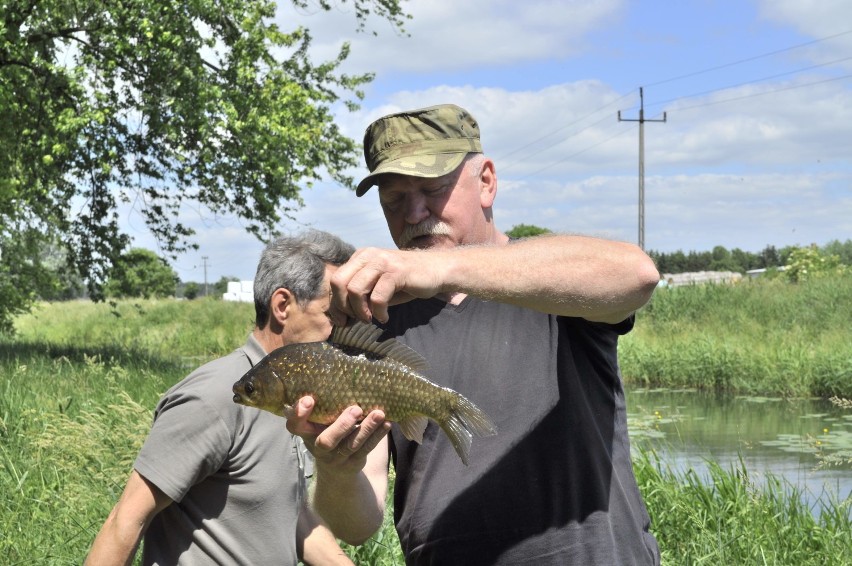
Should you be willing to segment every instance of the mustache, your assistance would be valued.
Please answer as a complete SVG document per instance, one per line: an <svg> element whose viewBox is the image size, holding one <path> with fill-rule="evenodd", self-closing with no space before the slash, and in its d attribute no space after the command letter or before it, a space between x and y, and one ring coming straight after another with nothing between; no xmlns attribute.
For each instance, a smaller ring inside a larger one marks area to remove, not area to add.
<svg viewBox="0 0 852 566"><path fill-rule="evenodd" d="M415 225L406 225L397 242L398 247L403 249L409 246L412 240L419 237L426 236L440 236L438 235L448 236L452 234L449 226L443 222L437 219L431 218Z"/></svg>

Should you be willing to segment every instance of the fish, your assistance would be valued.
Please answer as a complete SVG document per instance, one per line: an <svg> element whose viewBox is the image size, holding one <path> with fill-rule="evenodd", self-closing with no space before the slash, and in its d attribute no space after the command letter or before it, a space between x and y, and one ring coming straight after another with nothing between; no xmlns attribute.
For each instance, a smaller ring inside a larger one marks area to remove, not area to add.
<svg viewBox="0 0 852 566"><path fill-rule="evenodd" d="M424 376L429 370L429 365L419 353L395 339L379 340L383 330L370 323L356 321L333 329L328 341L289 344L271 351L232 386L233 402L267 411L288 418L300 397L311 396L315 402L309 421L321 424L331 424L348 406L359 405L365 414L377 409L385 413L386 420L396 422L407 439L421 444L429 418L435 422L445 433L463 463L468 466L473 436L489 436L497 433L494 424L485 413L460 393L432 382Z"/></svg>

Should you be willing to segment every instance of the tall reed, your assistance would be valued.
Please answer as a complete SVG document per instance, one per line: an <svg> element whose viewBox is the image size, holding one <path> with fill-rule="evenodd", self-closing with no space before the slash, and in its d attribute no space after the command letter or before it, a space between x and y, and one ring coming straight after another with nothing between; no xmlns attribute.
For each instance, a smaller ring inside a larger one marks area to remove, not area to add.
<svg viewBox="0 0 852 566"><path fill-rule="evenodd" d="M714 462L709 462L709 477L702 477L692 469L682 472L673 471L652 452L641 450L634 456L634 469L652 521L652 531L659 541L664 565L719 564L752 564L812 566L852 563L852 523L850 519L851 497L843 501L832 500L823 504L819 513L813 513L803 501L801 491L769 474L757 486L742 462L726 470Z"/></svg>
<svg viewBox="0 0 852 566"><path fill-rule="evenodd" d="M658 289L647 306L638 312L635 329L621 340L619 353L622 370L627 382L634 384L791 396L852 396L852 324L848 321L852 307L852 275L843 276L815 279L797 284L776 280L745 281L735 285L698 285Z"/></svg>

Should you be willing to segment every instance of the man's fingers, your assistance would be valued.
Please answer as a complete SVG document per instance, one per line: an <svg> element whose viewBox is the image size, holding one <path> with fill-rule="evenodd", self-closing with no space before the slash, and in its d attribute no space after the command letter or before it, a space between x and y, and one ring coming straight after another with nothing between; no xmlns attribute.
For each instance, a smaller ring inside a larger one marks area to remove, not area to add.
<svg viewBox="0 0 852 566"><path fill-rule="evenodd" d="M348 262L339 268L332 277L332 310L336 310L363 321L368 322L374 317L382 321L387 321L387 306L396 293L399 283L393 261L393 252L371 248L365 248L357 251Z"/></svg>
<svg viewBox="0 0 852 566"><path fill-rule="evenodd" d="M317 437L315 443L318 448L326 452L333 452L342 441L354 431L358 428L359 421L363 415L362 409L357 406L351 406L345 410L342 414Z"/></svg>
<svg viewBox="0 0 852 566"><path fill-rule="evenodd" d="M328 314L331 320L333 325L338 327L345 326L348 322L349 317L347 313L340 310L332 306Z"/></svg>
<svg viewBox="0 0 852 566"><path fill-rule="evenodd" d="M348 300L349 308L355 318L368 323L372 318L373 314L371 308L371 303L367 295L354 294L350 292L348 295Z"/></svg>
<svg viewBox="0 0 852 566"><path fill-rule="evenodd" d="M300 436L308 442L323 432L326 427L309 421L308 420L314 408L315 402L312 397L307 396L299 399L290 412L287 418L286 427L290 433Z"/></svg>
<svg viewBox="0 0 852 566"><path fill-rule="evenodd" d="M314 455L318 462L327 465L332 465L338 469L362 470L369 454L377 446L390 430L390 423L386 422L382 411L374 411L361 420L363 413L359 406L351 406L340 417L316 438Z"/></svg>
<svg viewBox="0 0 852 566"><path fill-rule="evenodd" d="M298 400L296 404L290 409L285 411L287 419L286 424L287 430L293 434L301 435L309 417L313 407L313 398L307 397Z"/></svg>
<svg viewBox="0 0 852 566"><path fill-rule="evenodd" d="M368 453L386 436L390 429L390 423L386 422L382 411L373 411L344 439L337 445L336 452L341 455L349 455L354 454L360 451L364 456Z"/></svg>

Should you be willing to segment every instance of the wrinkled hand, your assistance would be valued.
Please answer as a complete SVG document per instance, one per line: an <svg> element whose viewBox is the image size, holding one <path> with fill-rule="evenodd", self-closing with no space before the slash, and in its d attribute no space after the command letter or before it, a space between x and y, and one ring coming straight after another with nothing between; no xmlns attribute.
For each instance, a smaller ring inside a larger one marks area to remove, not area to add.
<svg viewBox="0 0 852 566"><path fill-rule="evenodd" d="M304 397L297 402L287 420L287 429L293 434L300 436L313 456L318 466L333 467L342 471L358 471L363 469L368 455L390 431L390 423L386 421L383 411L375 410L364 416L361 408L357 406L348 407L331 425L322 425L307 421L314 407L314 398Z"/></svg>
<svg viewBox="0 0 852 566"><path fill-rule="evenodd" d="M374 317L381 322L388 322L388 306L406 302L416 298L430 298L441 292L437 266L441 266L441 260L434 251L412 251L390 250L375 248L365 248L356 251L347 263L338 268L331 279L332 295L331 307L333 320L339 325L345 323L345 317L351 317L368 322Z"/></svg>

